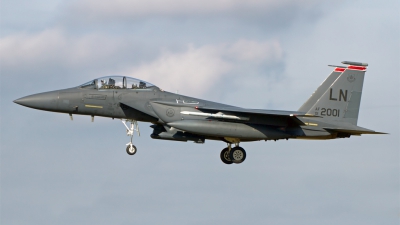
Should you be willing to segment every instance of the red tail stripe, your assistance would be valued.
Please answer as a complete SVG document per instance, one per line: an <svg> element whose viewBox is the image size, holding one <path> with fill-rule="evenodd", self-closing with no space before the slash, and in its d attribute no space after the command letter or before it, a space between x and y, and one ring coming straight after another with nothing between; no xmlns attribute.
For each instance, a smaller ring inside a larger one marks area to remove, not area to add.
<svg viewBox="0 0 400 225"><path fill-rule="evenodd" d="M348 69L357 70L366 70L366 67L360 66L354 66L350 65L349 67L348 65Z"/></svg>
<svg viewBox="0 0 400 225"><path fill-rule="evenodd" d="M345 70L345 68L341 68L337 67L337 69L336 67L334 71L337 72L344 72Z"/></svg>

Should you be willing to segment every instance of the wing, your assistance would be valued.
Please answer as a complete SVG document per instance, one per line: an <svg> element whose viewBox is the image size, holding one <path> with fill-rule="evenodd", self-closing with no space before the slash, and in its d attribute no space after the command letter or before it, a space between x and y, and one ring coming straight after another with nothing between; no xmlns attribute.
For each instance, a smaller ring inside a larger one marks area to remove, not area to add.
<svg viewBox="0 0 400 225"><path fill-rule="evenodd" d="M250 114L248 115L255 114L261 115L276 116L287 116L294 117L292 116L301 117L316 117L316 116L304 113L305 112L291 111L272 110L256 109L249 109L237 107L210 107L200 106L195 108L201 111L221 112L230 112L235 113Z"/></svg>
<svg viewBox="0 0 400 225"><path fill-rule="evenodd" d="M246 123L276 126L284 126L288 127L293 126L306 125L303 121L298 118L303 117L316 117L303 112L293 111L267 110L261 109L249 109L224 105L217 105L207 106L203 104L193 104L164 101L152 101L150 103L153 109L162 120L168 123L177 120L181 120L181 117L176 114L172 114L172 110L170 117L166 116L166 110L170 107L179 112L179 115L183 115L191 117L202 117L206 119L235 122L238 123Z"/></svg>
<svg viewBox="0 0 400 225"><path fill-rule="evenodd" d="M196 109L204 113L208 114L212 117L224 119L232 119L249 121L251 123L255 123L277 125L273 122L281 121L281 125L291 126L296 125L305 125L305 123L298 118L301 117L316 117L303 112L293 111L267 110L261 109L250 109L235 107L215 107L197 106Z"/></svg>

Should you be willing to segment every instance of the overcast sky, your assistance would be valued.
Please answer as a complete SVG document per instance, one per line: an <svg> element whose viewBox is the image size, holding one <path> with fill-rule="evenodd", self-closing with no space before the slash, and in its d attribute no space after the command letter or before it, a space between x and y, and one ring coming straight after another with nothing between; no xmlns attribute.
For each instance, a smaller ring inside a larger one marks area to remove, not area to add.
<svg viewBox="0 0 400 225"><path fill-rule="evenodd" d="M184 0L122 0L38 1L2 0L1 6L0 60L1 66L1 224L308 224L398 224L400 216L399 205L400 94L399 89L400 41L400 4L399 0L365 1L279 0L204 0L195 2ZM121 121L96 117L92 124L89 117L76 115L71 123L68 115L34 110L14 104L13 100L30 94L77 86L97 77L116 74L140 78L168 91L243 107L271 109L297 110L332 70L327 64L339 64L343 60L366 62L370 64L365 79L358 125L390 135L368 135L328 141L287 141L242 143L247 152L247 160L241 165L224 165L219 158L220 151L226 146L223 142L207 141L203 144L151 140L149 124L140 122L141 137L133 137L139 153L131 157L126 154L125 145L129 140Z"/></svg>

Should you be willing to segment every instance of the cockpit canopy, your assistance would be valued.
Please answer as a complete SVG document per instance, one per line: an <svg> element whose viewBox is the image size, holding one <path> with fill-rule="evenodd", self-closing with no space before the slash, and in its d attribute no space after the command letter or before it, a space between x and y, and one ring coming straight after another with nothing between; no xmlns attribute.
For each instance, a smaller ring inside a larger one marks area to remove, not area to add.
<svg viewBox="0 0 400 225"><path fill-rule="evenodd" d="M146 89L155 87L158 88L156 86L150 83L134 78L123 76L105 76L107 77L103 77L95 79L84 84L79 87L84 88L90 88L102 90L107 89Z"/></svg>

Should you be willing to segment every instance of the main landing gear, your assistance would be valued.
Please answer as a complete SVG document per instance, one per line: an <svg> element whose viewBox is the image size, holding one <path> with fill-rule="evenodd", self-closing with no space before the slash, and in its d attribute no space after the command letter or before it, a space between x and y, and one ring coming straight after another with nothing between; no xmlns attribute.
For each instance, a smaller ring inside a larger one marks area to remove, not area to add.
<svg viewBox="0 0 400 225"><path fill-rule="evenodd" d="M129 155L133 155L136 154L137 150L136 146L133 145L132 140L133 142L133 137L134 131L137 131L139 137L140 135L140 133L138 124L136 120L122 120L122 122L125 126L127 130L127 136L130 136L130 142L127 144L126 151ZM126 122L131 122L130 127L127 126Z"/></svg>
<svg viewBox="0 0 400 225"><path fill-rule="evenodd" d="M246 158L246 153L244 149L238 146L238 144L236 144L236 146L232 148L230 143L228 143L228 147L223 149L221 152L220 157L223 163L224 162L226 164L230 164L234 163L239 164L243 162Z"/></svg>

